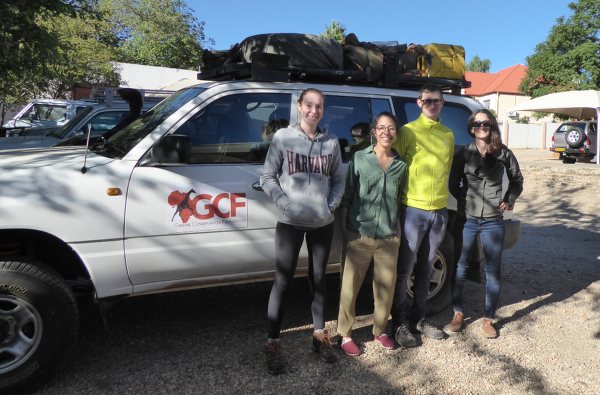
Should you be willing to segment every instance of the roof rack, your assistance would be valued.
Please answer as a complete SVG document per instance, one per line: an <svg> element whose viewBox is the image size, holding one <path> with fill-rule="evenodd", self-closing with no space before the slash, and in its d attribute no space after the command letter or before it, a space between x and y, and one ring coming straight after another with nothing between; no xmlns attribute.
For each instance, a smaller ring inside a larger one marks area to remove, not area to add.
<svg viewBox="0 0 600 395"><path fill-rule="evenodd" d="M232 63L196 74L198 79L219 81L230 80L243 80L273 82L291 82L296 81L331 84L345 84L394 88L418 89L426 83L432 82L438 84L444 90L449 90L453 94L461 94L461 89L470 87L471 83L463 79L449 79L417 76L399 73L399 54L384 53L384 62L383 73L371 73L369 67L364 71L308 68L289 65L289 55L284 55L261 53L253 53L252 63L241 62L237 63Z"/></svg>
<svg viewBox="0 0 600 395"><path fill-rule="evenodd" d="M144 101L161 101L165 98L171 95L175 91L139 89L122 87L121 88L105 87L97 87L92 89L89 97L81 99L81 101L92 102L101 104L101 103L105 104L109 107L113 106L113 102L122 103L127 101L121 95L118 90L137 90L141 95Z"/></svg>

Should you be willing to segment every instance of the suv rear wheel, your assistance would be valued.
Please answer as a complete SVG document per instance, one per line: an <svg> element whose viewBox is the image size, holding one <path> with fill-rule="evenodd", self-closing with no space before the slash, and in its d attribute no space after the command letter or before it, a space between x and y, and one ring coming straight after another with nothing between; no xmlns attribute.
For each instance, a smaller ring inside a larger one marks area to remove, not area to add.
<svg viewBox="0 0 600 395"><path fill-rule="evenodd" d="M572 148L577 148L581 146L585 140L586 138L584 131L580 128L576 127L573 127L573 128L569 130L566 136L566 140L568 145Z"/></svg>

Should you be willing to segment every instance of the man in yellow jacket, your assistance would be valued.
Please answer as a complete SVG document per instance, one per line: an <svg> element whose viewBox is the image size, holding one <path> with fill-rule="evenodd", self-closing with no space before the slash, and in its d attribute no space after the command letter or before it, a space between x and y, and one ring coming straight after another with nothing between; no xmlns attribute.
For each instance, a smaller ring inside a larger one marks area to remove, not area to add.
<svg viewBox="0 0 600 395"><path fill-rule="evenodd" d="M437 84L427 83L420 89L417 103L423 112L419 118L403 126L393 146L409 165L408 178L402 193L402 225L401 244L398 257L397 276L392 312L393 332L398 343L406 347L416 346L416 340L406 324L407 279L414 267L413 303L411 313L414 329L426 336L435 339L441 339L445 336L442 331L430 324L426 319L426 302L435 255L444 237L448 220L447 201L449 192L447 187L448 177L454 152L454 136L452 131L440 123L439 115L444 103L442 90Z"/></svg>

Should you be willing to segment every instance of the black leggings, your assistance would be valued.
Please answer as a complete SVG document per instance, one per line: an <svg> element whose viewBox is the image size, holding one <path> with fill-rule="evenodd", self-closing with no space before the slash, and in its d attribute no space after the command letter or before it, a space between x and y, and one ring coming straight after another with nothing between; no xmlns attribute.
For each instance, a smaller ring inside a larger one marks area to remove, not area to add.
<svg viewBox="0 0 600 395"><path fill-rule="evenodd" d="M324 314L327 296L326 287L326 266L330 252L334 229L334 223L318 228L310 230L301 230L291 225L278 222L276 228L275 240L276 248L276 271L274 283L270 295L268 309L268 336L272 339L279 338L284 309L284 304L289 284L293 280L298 260L299 253L306 233L307 246L309 257L309 280L313 286L314 295L311 307L315 330L324 328L325 321Z"/></svg>

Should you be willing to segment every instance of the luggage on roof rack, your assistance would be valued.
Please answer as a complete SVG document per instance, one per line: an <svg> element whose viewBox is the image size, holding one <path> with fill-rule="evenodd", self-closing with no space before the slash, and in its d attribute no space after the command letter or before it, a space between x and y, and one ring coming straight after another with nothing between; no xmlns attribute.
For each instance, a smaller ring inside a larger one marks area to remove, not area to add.
<svg viewBox="0 0 600 395"><path fill-rule="evenodd" d="M337 41L320 36L300 34L267 34L249 37L240 44L236 44L230 51L204 52L204 64L217 65L199 73L196 78L206 80L242 80L284 82L300 81L314 83L342 83L346 84L380 86L391 88L402 87L415 89L428 82L433 82L455 94L460 94L461 89L470 87L470 83L464 79L464 50L457 46L445 46L460 49L450 60L444 59L434 62L424 46L404 45L379 46L368 42L359 42L354 34L348 35L341 46ZM462 74L454 72L454 65L460 65L458 58L462 54ZM419 69L419 61L426 69Z"/></svg>

